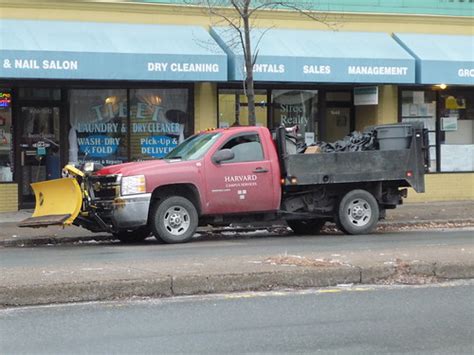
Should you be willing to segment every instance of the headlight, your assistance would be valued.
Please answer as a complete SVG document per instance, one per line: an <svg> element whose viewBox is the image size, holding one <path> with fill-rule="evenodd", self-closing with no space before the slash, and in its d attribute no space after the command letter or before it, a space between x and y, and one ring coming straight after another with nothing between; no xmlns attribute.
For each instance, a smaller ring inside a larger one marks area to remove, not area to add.
<svg viewBox="0 0 474 355"><path fill-rule="evenodd" d="M134 176L128 176L122 177L121 182L121 194L123 195L127 195L145 193L146 191L146 183L145 176L143 175L138 175Z"/></svg>
<svg viewBox="0 0 474 355"><path fill-rule="evenodd" d="M84 172L93 172L94 170L94 162L86 162L83 167Z"/></svg>
<svg viewBox="0 0 474 355"><path fill-rule="evenodd" d="M93 162L85 162L82 169L85 173L92 173L101 170L103 167L103 165L99 163Z"/></svg>

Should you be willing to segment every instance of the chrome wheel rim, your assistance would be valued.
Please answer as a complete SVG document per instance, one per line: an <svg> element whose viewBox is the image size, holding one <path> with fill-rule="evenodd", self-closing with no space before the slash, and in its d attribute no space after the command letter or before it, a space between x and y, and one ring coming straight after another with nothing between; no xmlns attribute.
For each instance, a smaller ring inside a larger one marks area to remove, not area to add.
<svg viewBox="0 0 474 355"><path fill-rule="evenodd" d="M172 206L165 211L164 218L164 225L166 230L171 234L175 236L180 236L186 233L189 228L190 224L190 216L187 210L181 206Z"/></svg>
<svg viewBox="0 0 474 355"><path fill-rule="evenodd" d="M363 199L359 198L351 201L348 205L346 212L348 219L352 225L359 227L364 227L370 222L372 214L372 210L369 203Z"/></svg>

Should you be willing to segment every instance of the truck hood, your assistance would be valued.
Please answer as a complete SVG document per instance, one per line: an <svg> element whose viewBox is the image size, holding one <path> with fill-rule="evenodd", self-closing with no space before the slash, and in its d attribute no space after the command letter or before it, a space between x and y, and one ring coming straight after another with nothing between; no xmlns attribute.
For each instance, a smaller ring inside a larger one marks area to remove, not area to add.
<svg viewBox="0 0 474 355"><path fill-rule="evenodd" d="M140 175L146 173L150 171L155 171L160 167L169 166L167 165L174 164L168 161L159 159L160 160L154 160L139 162L133 162L114 165L109 166L105 167L97 172L96 175L103 175L120 174L124 176ZM179 161L175 163L180 163Z"/></svg>

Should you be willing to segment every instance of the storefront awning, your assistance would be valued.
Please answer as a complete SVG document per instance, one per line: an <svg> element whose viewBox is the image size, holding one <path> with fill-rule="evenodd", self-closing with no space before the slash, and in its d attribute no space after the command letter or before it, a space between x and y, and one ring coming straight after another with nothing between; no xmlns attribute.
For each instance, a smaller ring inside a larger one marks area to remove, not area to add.
<svg viewBox="0 0 474 355"><path fill-rule="evenodd" d="M79 22L12 20L0 20L0 78L86 79L97 80L149 80L180 81L227 81L227 57L204 28L197 26L180 26Z"/></svg>
<svg viewBox="0 0 474 355"><path fill-rule="evenodd" d="M424 84L449 84L474 85L474 36L462 35L443 35L421 34L395 34L395 38L416 58L416 63L417 73L416 77L417 83Z"/></svg>
<svg viewBox="0 0 474 355"><path fill-rule="evenodd" d="M290 82L328 82L351 83L415 83L415 59L401 47L390 35L383 33L323 31L277 29L252 29L252 38L253 52L258 47L258 56L254 70L254 76L256 81ZM229 80L242 80L244 76L244 63L241 46L233 31L228 28L220 27L212 27L211 34L226 52L229 58Z"/></svg>

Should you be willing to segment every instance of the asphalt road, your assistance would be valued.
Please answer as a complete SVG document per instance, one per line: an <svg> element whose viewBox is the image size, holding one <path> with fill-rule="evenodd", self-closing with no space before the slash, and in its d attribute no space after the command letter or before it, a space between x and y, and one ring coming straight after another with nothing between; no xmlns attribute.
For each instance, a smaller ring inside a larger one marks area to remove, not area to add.
<svg viewBox="0 0 474 355"><path fill-rule="evenodd" d="M8 268L13 267L61 266L80 263L84 264L102 262L125 262L137 260L144 262L148 260L175 261L180 258L209 258L216 257L223 258L237 256L255 256L276 255L284 253L293 254L307 254L312 252L320 254L329 253L352 253L362 251L369 251L373 253L406 249L428 251L431 247L434 251L440 248L453 249L472 245L474 238L473 231L447 231L430 232L408 232L375 234L354 236L342 235L296 236L290 234L282 236L272 236L265 233L253 233L236 236L230 235L213 238L196 239L192 243L171 245L159 244L152 238L139 245L125 245L118 243L97 243L68 245L59 245L29 248L8 248L0 249L0 267Z"/></svg>
<svg viewBox="0 0 474 355"><path fill-rule="evenodd" d="M294 353L298 352L351 354L390 353L463 354L472 353L474 349L474 283L470 281L440 286L408 287L367 287L340 289L324 289L295 292L254 293L139 301L63 305L0 310L0 352L6 354L29 353L59 354L158 353L264 353Z"/></svg>

